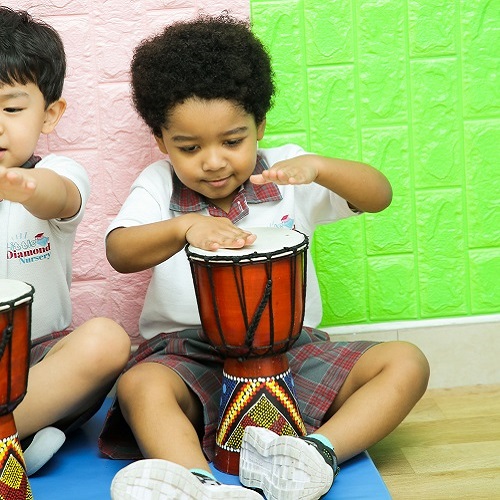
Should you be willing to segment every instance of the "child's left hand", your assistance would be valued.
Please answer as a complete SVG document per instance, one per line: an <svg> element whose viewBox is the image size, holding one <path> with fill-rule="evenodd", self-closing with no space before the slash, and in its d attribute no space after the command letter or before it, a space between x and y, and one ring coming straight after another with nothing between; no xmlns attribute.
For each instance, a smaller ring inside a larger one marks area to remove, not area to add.
<svg viewBox="0 0 500 500"><path fill-rule="evenodd" d="M255 184L265 184L270 182L281 185L292 184L308 184L314 182L318 175L318 171L312 160L313 155L302 155L288 160L283 160L276 163L268 170L264 171L260 174L250 176L250 181Z"/></svg>
<svg viewBox="0 0 500 500"><path fill-rule="evenodd" d="M4 199L15 202L24 203L32 196L35 191L37 186L36 181L25 169L19 168L10 168L0 167L0 199Z"/></svg>

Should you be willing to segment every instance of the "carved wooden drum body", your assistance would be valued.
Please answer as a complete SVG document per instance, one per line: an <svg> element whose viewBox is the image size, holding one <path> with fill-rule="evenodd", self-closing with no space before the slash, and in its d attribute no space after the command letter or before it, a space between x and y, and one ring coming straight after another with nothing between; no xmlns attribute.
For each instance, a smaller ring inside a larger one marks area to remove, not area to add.
<svg viewBox="0 0 500 500"><path fill-rule="evenodd" d="M225 358L214 464L220 471L238 475L241 443L245 427L250 425L268 428L282 435L305 435L305 428L296 399L295 391L286 353L300 335L304 316L308 240L306 236L296 231L277 228L251 228L257 239L254 244L243 249L222 249L211 253L188 245L186 251L190 263L202 326L209 340Z"/></svg>
<svg viewBox="0 0 500 500"><path fill-rule="evenodd" d="M31 309L34 290L32 286L20 281L5 279L0 279L0 432L0 498L11 500L25 500L33 498L25 468L25 463L14 420L12 413L26 395L29 366L31 330Z"/></svg>

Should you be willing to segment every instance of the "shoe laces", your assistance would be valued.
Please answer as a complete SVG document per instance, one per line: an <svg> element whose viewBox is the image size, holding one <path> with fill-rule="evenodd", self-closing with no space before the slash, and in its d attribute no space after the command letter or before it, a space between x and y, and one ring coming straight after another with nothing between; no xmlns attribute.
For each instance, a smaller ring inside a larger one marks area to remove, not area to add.
<svg viewBox="0 0 500 500"><path fill-rule="evenodd" d="M333 469L334 473L334 478L339 474L340 468L338 465L338 460L335 453L333 449L330 448L324 444L320 441L314 438L305 436L301 438L308 444L315 447L320 454L328 465Z"/></svg>
<svg viewBox="0 0 500 500"><path fill-rule="evenodd" d="M193 475L197 477L197 478L203 485L212 486L220 486L221 484L220 482L210 477L200 473L194 472L192 472Z"/></svg>

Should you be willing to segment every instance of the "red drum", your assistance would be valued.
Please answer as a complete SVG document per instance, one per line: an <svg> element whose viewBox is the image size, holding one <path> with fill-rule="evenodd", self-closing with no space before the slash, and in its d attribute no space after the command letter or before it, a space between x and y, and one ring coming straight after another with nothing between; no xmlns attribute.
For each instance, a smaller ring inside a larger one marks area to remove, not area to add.
<svg viewBox="0 0 500 500"><path fill-rule="evenodd" d="M31 309L34 290L32 286L20 281L5 279L0 279L0 429L0 498L16 500L34 499L26 473L23 455L12 413L26 395L29 366L31 330Z"/></svg>
<svg viewBox="0 0 500 500"><path fill-rule="evenodd" d="M268 428L282 435L305 435L306 431L296 399L295 391L286 353L300 335L304 316L308 238L300 232L276 228L249 228L257 237L255 244L241 249L223 249L213 252L186 245L186 252L190 263L202 326L210 342L225 357L223 381L214 465L224 473L239 474L239 455L244 429L250 425Z"/></svg>

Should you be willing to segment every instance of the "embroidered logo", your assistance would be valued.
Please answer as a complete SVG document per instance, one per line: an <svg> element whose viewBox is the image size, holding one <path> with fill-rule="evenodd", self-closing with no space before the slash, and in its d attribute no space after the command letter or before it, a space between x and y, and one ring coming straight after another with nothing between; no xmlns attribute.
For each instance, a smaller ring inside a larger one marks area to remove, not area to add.
<svg viewBox="0 0 500 500"><path fill-rule="evenodd" d="M294 227L294 219L292 218L288 215L284 215L281 219L279 223L275 223L273 227L282 228L293 229Z"/></svg>
<svg viewBox="0 0 500 500"><path fill-rule="evenodd" d="M26 234L18 234L15 240L8 242L7 259L10 260L17 260L22 264L27 264L46 259L50 259L51 251L49 237L42 232L37 234L32 238L28 238Z"/></svg>

